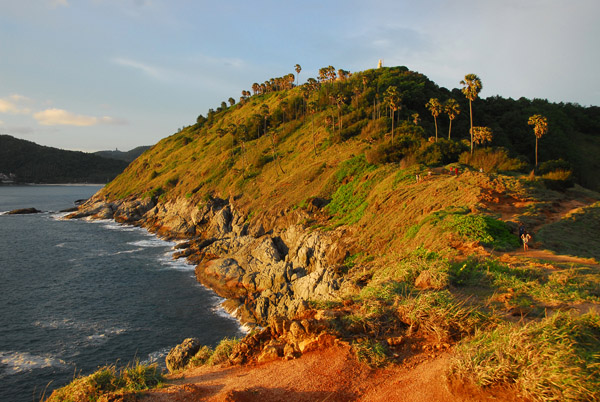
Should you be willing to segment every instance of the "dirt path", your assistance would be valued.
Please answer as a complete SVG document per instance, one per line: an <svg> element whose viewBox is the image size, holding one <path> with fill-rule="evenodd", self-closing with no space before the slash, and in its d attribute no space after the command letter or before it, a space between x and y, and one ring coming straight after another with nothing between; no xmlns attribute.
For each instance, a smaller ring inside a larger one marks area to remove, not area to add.
<svg viewBox="0 0 600 402"><path fill-rule="evenodd" d="M578 264L594 267L600 267L600 265L592 258L584 258L566 255L555 254L549 250L543 249L537 249L529 248L528 252L521 249L509 252L494 252L493 254L500 257L505 256L511 256L519 258L532 258L545 261L557 263Z"/></svg>
<svg viewBox="0 0 600 402"><path fill-rule="evenodd" d="M414 367L394 366L383 369L372 369L356 361L348 346L337 346L305 354L299 359L288 361L278 360L267 363L223 368L215 367L200 367L186 372L177 379L172 380L173 385L165 389L146 393L140 400L145 402L190 401L257 401L266 402L277 401L312 402L316 401L339 402L353 401L454 402L463 402L477 400L486 401L489 397L466 395L459 389L452 390L445 378L445 374L450 362L450 355L445 353L433 358L429 358ZM490 396L488 400L497 400Z"/></svg>

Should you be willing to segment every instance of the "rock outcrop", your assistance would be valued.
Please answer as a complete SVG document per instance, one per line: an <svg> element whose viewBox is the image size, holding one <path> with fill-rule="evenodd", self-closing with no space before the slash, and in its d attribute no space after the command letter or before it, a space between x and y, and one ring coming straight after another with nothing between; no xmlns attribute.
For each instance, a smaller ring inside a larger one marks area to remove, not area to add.
<svg viewBox="0 0 600 402"><path fill-rule="evenodd" d="M22 208L20 209L16 209L8 212L7 214L9 215L28 214L34 214L43 212L34 208Z"/></svg>
<svg viewBox="0 0 600 402"><path fill-rule="evenodd" d="M187 258L189 262L196 265L196 278L202 283L228 299L227 308L244 322L266 325L271 318L280 317L292 318L306 309L308 300L331 300L344 284L336 272L348 253L348 248L341 240L342 234L334 230L329 232L312 231L294 222L291 214L267 215L256 217L250 221L237 210L233 199L210 198L201 208L184 198L158 203L149 198L143 200L132 198L111 202L92 198L68 218L114 219L119 222L145 227L162 237L173 239L187 239L175 254L177 258Z"/></svg>
<svg viewBox="0 0 600 402"><path fill-rule="evenodd" d="M192 338L186 338L182 343L171 349L166 358L166 363L167 369L171 372L185 368L189 361L200 349L201 345L198 339Z"/></svg>

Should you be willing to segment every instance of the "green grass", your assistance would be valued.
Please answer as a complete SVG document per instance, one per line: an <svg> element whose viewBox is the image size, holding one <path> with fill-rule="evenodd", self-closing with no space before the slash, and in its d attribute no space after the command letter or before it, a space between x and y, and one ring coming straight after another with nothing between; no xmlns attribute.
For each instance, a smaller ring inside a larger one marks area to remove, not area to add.
<svg viewBox="0 0 600 402"><path fill-rule="evenodd" d="M557 222L543 226L535 235L535 239L541 242L547 248L562 254L566 254L583 257L594 258L600 261L600 224L600 201L589 206L582 208L570 214Z"/></svg>
<svg viewBox="0 0 600 402"><path fill-rule="evenodd" d="M469 341L462 344L458 350L451 369L451 376L471 381L481 387L496 385L516 385L525 396L537 401L596 401L600 393L600 317L596 314L590 313L577 317L562 312L550 317L523 325L504 323L492 331L482 331Z"/></svg>
<svg viewBox="0 0 600 402"><path fill-rule="evenodd" d="M353 342L352 345L354 352L359 362L362 362L372 367L382 367L388 364L387 351L388 353L387 347L383 343L370 339L364 339L364 340Z"/></svg>
<svg viewBox="0 0 600 402"><path fill-rule="evenodd" d="M100 367L97 371L87 376L77 377L69 384L54 391L46 401L49 402L85 402L98 400L101 396L110 395L125 395L160 386L163 382L164 378L156 365L146 365L136 362L126 367L120 369L113 365Z"/></svg>

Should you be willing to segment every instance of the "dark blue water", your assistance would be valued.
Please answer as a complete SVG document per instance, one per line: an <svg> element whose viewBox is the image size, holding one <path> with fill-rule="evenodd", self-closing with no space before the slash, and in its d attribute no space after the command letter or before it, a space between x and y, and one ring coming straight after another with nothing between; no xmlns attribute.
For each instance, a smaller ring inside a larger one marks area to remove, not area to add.
<svg viewBox="0 0 600 402"><path fill-rule="evenodd" d="M174 244L158 239L142 229L124 226L108 221L62 220L62 214L47 212L33 215L0 215L0 401L40 401L40 395L48 385L46 396L54 389L71 381L75 373L87 375L103 364L125 364L136 359L145 362L157 361L162 364L167 351L187 337L195 336L213 347L221 338L242 335L238 323L218 308L219 298L196 282L192 266L171 259ZM33 207L46 211L56 211L71 207L74 200L90 197L100 186L0 186L0 212L25 207Z"/></svg>

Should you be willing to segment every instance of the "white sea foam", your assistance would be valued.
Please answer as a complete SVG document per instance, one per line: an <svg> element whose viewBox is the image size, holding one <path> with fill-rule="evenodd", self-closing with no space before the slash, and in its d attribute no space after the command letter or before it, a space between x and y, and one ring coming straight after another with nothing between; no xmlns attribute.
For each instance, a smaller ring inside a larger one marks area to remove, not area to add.
<svg viewBox="0 0 600 402"><path fill-rule="evenodd" d="M170 269L174 269L180 271L195 271L195 265L188 263L185 258L173 259L173 252L171 251L167 253L158 259L162 266Z"/></svg>
<svg viewBox="0 0 600 402"><path fill-rule="evenodd" d="M37 369L56 367L66 367L67 363L57 357L50 355L34 355L26 352L8 351L0 351L0 363L3 367L2 376L17 374Z"/></svg>
<svg viewBox="0 0 600 402"><path fill-rule="evenodd" d="M149 248L156 247L163 247L170 246L171 244L162 240L158 238L149 238L151 239L146 239L130 242L127 243L127 244L140 247L145 247Z"/></svg>
<svg viewBox="0 0 600 402"><path fill-rule="evenodd" d="M157 363L159 367L165 367L165 358L168 354L171 349L170 347L167 347L160 350L153 352L148 355L146 359L142 360L141 363L147 365Z"/></svg>

